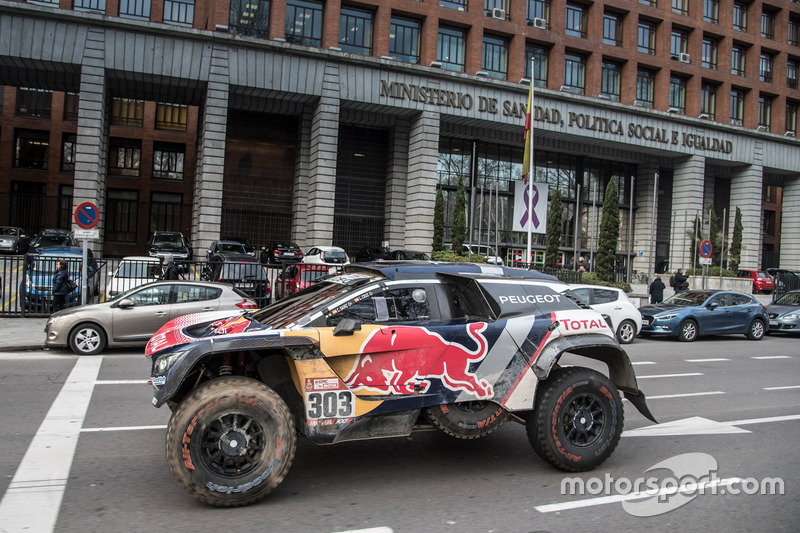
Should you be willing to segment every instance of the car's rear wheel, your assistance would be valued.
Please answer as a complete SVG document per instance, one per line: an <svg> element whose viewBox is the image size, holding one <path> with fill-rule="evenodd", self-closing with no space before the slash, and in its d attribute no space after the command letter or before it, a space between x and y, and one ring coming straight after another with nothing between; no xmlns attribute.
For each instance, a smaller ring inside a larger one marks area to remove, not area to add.
<svg viewBox="0 0 800 533"><path fill-rule="evenodd" d="M679 340L685 342L692 342L697 339L698 333L698 328L697 324L694 320L688 319L681 323L679 330Z"/></svg>
<svg viewBox="0 0 800 533"><path fill-rule="evenodd" d="M568 367L551 372L547 380L541 384L534 409L528 418L527 433L533 449L547 462L560 469L573 472L589 470L603 463L611 454L619 442L624 422L623 408L618 391L608 378L596 371L581 367Z"/></svg>
<svg viewBox="0 0 800 533"><path fill-rule="evenodd" d="M202 502L219 507L233 507L245 505L258 501L278 486L287 474L295 456L296 442L294 423L289 409L277 393L260 382L239 376L228 376L207 382L196 389L175 409L168 425L166 448L169 466L179 485L191 495Z"/></svg>
<svg viewBox="0 0 800 533"><path fill-rule="evenodd" d="M89 323L85 323L77 326L70 332L69 341L71 349L78 355L95 355L101 352L106 346L106 335L103 329L98 325Z"/></svg>
<svg viewBox="0 0 800 533"><path fill-rule="evenodd" d="M766 328L764 323L761 319L755 318L751 323L748 329L747 338L751 340L761 340L764 336L766 332Z"/></svg>
<svg viewBox="0 0 800 533"><path fill-rule="evenodd" d="M496 403L488 401L468 401L434 406L425 409L425 414L434 426L446 434L459 439L472 439L486 436L498 428L507 418L508 412Z"/></svg>
<svg viewBox="0 0 800 533"><path fill-rule="evenodd" d="M636 335L636 326L634 322L630 320L624 320L619 326L617 330L617 339L620 344L628 344L632 343Z"/></svg>

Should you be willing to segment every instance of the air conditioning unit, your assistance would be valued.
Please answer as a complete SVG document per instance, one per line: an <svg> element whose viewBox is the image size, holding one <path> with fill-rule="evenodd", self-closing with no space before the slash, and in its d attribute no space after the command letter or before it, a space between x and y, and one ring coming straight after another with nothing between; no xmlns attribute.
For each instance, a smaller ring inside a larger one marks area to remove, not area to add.
<svg viewBox="0 0 800 533"><path fill-rule="evenodd" d="M709 114L703 113L702 112L699 116L700 119L709 119Z"/></svg>
<svg viewBox="0 0 800 533"><path fill-rule="evenodd" d="M784 135L790 137L794 137L796 136L794 131L790 130L787 130Z"/></svg>
<svg viewBox="0 0 800 533"><path fill-rule="evenodd" d="M767 127L762 125L760 126L758 126L757 131L764 132L768 131Z"/></svg>
<svg viewBox="0 0 800 533"><path fill-rule="evenodd" d="M676 114L681 112L679 108L675 107L669 107L668 110L669 113L676 113Z"/></svg>
<svg viewBox="0 0 800 533"><path fill-rule="evenodd" d="M690 63L690 54L686 53L681 53L679 56L679 61L685 63Z"/></svg>
<svg viewBox="0 0 800 533"><path fill-rule="evenodd" d="M533 22L533 26L536 28L541 29L547 29L548 25L546 19L538 18L534 18Z"/></svg>
<svg viewBox="0 0 800 533"><path fill-rule="evenodd" d="M503 20L507 19L506 18L506 13L504 9L500 8L495 8L493 9L492 10L492 18Z"/></svg>

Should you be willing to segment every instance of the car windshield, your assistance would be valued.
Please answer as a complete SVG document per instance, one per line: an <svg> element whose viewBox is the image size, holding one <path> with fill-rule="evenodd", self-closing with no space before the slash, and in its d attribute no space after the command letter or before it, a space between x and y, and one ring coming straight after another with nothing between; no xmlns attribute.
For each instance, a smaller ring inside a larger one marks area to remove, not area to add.
<svg viewBox="0 0 800 533"><path fill-rule="evenodd" d="M132 261L130 262L122 262L116 274L116 278L137 278L141 279L150 278L154 279L159 277L161 274L161 266L159 262Z"/></svg>
<svg viewBox="0 0 800 533"><path fill-rule="evenodd" d="M686 291L674 295L664 300L663 303L666 304L681 306L693 306L702 305L710 295L708 292L700 292Z"/></svg>
<svg viewBox="0 0 800 533"><path fill-rule="evenodd" d="M238 243L222 243L217 245L217 252L246 254L245 248L242 244Z"/></svg>
<svg viewBox="0 0 800 533"><path fill-rule="evenodd" d="M45 235L37 238L33 244L33 246L40 248L44 248L54 246L60 246L69 244L69 239L67 236L59 235Z"/></svg>
<svg viewBox="0 0 800 533"><path fill-rule="evenodd" d="M774 303L779 305L800 306L800 292L791 292L786 294L775 302Z"/></svg>
<svg viewBox="0 0 800 533"><path fill-rule="evenodd" d="M326 260L345 260L345 253L337 251L323 251L322 254Z"/></svg>
<svg viewBox="0 0 800 533"><path fill-rule="evenodd" d="M763 278L770 277L764 272L757 272L757 276Z"/></svg>
<svg viewBox="0 0 800 533"><path fill-rule="evenodd" d="M258 263L223 263L219 279L250 280L260 280L267 279L266 273L263 267Z"/></svg>
<svg viewBox="0 0 800 533"><path fill-rule="evenodd" d="M154 237L153 244L156 245L174 244L178 244L182 245L182 239L180 235L176 234L159 234Z"/></svg>
<svg viewBox="0 0 800 533"><path fill-rule="evenodd" d="M16 228L4 227L0 229L0 234L5 235L16 235Z"/></svg>

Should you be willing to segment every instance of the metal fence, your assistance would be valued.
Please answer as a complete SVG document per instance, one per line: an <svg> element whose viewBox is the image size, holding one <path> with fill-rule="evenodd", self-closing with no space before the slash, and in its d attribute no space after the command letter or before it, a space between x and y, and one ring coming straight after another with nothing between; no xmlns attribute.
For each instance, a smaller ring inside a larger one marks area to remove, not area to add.
<svg viewBox="0 0 800 533"><path fill-rule="evenodd" d="M792 290L796 290L800 289L800 276L793 274L777 274L775 277L773 297L774 302Z"/></svg>

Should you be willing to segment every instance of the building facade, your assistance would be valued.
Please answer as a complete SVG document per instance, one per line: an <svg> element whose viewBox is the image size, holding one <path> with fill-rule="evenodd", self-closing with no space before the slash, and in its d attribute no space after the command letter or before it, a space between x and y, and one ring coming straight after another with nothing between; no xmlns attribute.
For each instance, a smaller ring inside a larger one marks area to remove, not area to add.
<svg viewBox="0 0 800 533"><path fill-rule="evenodd" d="M511 253L525 248L527 233L514 230L514 196L522 185L523 133L529 84L533 77L534 180L561 191L565 209L562 224L563 262L580 255L592 260L607 182L617 182L621 215L619 259L640 272L691 266L695 260L691 243L695 217L707 222L712 204L728 242L736 208L742 212L744 230L741 266L800 267L800 145L797 128L800 3L709 0L565 2L557 1L313 1L94 0L15 2L0 0L0 114L0 200L6 200L5 223L37 228L70 225L73 208L86 200L99 205L101 241L93 244L97 253L112 255L141 253L150 233L157 230L184 231L199 250L223 236L243 236L258 244L289 238L303 246L337 244L352 252L364 245L379 244L430 251L437 187L450 207L460 179L470 191L472 240ZM536 235L534 260L541 260L544 240Z"/></svg>

